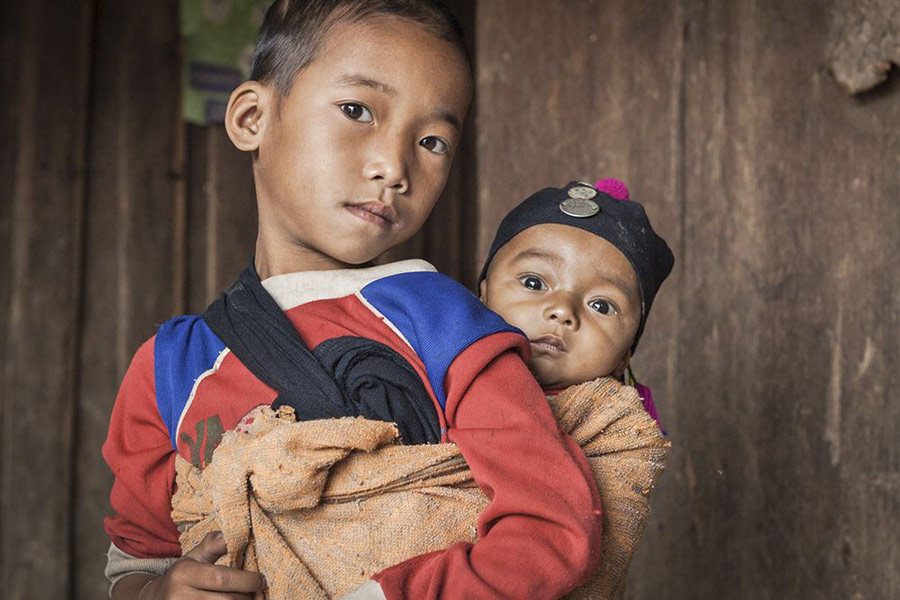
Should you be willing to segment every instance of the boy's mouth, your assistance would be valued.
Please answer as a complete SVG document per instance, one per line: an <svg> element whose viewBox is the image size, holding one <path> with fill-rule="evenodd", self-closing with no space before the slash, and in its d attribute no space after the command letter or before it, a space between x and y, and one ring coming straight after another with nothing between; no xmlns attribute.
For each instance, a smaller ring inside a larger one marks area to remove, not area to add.
<svg viewBox="0 0 900 600"><path fill-rule="evenodd" d="M529 341L533 350L541 350L547 352L566 352L567 348L566 345L562 339L554 335L550 334Z"/></svg>
<svg viewBox="0 0 900 600"><path fill-rule="evenodd" d="M349 204L345 205L348 211L367 222L386 227L394 224L397 217L395 209L379 201L375 200L356 204Z"/></svg>

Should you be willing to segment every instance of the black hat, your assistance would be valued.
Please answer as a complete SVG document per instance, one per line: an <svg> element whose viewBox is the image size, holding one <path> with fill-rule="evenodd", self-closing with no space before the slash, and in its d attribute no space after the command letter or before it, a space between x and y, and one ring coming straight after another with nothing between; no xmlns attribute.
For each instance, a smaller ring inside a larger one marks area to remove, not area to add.
<svg viewBox="0 0 900 600"><path fill-rule="evenodd" d="M479 284L486 277L489 265L497 251L519 233L530 227L543 224L561 224L580 228L607 240L625 256L635 271L641 297L641 318L632 348L633 352L640 338L656 293L674 266L674 256L665 241L653 230L642 205L629 199L627 188L615 179L600 180L595 186L573 181L563 188L546 188L529 197L513 209L501 222L478 280Z"/></svg>

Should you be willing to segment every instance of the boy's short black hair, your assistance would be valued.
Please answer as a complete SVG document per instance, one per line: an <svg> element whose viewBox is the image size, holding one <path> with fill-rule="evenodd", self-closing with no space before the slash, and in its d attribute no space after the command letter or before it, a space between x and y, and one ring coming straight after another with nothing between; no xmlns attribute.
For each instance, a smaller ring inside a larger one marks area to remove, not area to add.
<svg viewBox="0 0 900 600"><path fill-rule="evenodd" d="M439 0L275 0L268 10L258 36L252 62L251 79L264 83L272 83L280 95L287 96L298 73L315 59L322 41L332 26L343 21L358 22L374 16L390 16L406 19L419 25L439 38L453 43L470 61L463 39L462 30L457 20Z"/></svg>

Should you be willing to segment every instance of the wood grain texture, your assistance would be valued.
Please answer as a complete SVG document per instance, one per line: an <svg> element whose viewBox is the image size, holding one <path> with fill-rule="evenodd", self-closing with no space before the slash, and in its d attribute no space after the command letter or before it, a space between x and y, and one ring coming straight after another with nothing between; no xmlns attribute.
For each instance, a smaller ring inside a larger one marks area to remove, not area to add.
<svg viewBox="0 0 900 600"><path fill-rule="evenodd" d="M668 470L654 496L654 514L632 571L629 597L742 598L885 598L899 595L897 531L900 527L900 447L896 442L900 409L889 393L898 382L898 227L900 223L900 92L896 80L860 102L846 98L826 73L829 7L813 1L782 3L773 1L652 3L575 0L554 4L502 1L479 4L478 110L479 252L484 254L500 217L524 196L542 187L585 177L614 176L625 179L677 254L676 270L661 290L636 359L637 373L659 392L662 418L674 445Z"/></svg>
<svg viewBox="0 0 900 600"><path fill-rule="evenodd" d="M898 160L900 112L896 94L865 103L849 102L823 71L828 12L818 2L782 3L765 1L735 3L689 2L685 51L685 160L683 285L678 363L678 389L681 461L672 464L687 484L667 518L677 529L659 540L671 549L678 539L682 550L666 565L676 593L747 598L808 597L892 597L900 593L895 571L884 566L896 563L898 517L857 491L867 471L895 477L900 469L894 435L900 413L886 394L868 383L897 381L897 372L886 367L856 379L852 366L862 364L866 352L897 364L896 339L883 333L897 328L897 269L889 263L898 252ZM887 504L900 500L896 489L883 492ZM676 512L690 506L689 528ZM864 521L876 513L881 526Z"/></svg>
<svg viewBox="0 0 900 600"><path fill-rule="evenodd" d="M628 2L624 0L494 0L454 2L476 48L477 102L445 194L424 230L390 257L423 256L450 275L472 284L500 217L526 195L544 186L608 176L624 179L676 253L676 270L662 288L634 363L639 377L655 389L672 443L669 467L653 497L653 515L631 571L629 598L891 598L900 596L900 443L900 406L892 393L900 386L900 236L900 78L894 75L872 92L850 99L829 74L829 35L845 0ZM107 593L102 573L108 540L102 529L111 478L99 455L116 389L136 347L164 320L184 310L198 312L244 267L256 230L249 162L218 128L185 128L178 120L177 1L0 3L1 121L9 143L0 145L0 583L3 598L101 598Z"/></svg>
<svg viewBox="0 0 900 600"><path fill-rule="evenodd" d="M85 164L84 145L89 78L89 45L91 33L91 3L35 2L3 9L3 34L17 58L18 66L4 73L5 92L13 96L3 104L9 154L4 157L4 203L3 258L4 266L2 410L2 464L0 470L0 563L0 581L5 599L65 598L71 581L70 550L72 543L73 419L77 385L76 352L79 331L82 227Z"/></svg>
<svg viewBox="0 0 900 600"><path fill-rule="evenodd" d="M221 293L228 287L253 256L258 224L256 213L255 195L250 155L237 151L228 137L222 125L202 127L189 126L188 145L190 169L188 233L185 244L188 258L187 305L189 312L200 313Z"/></svg>
<svg viewBox="0 0 900 600"><path fill-rule="evenodd" d="M182 307L174 274L179 272L177 244L178 190L183 172L178 146L182 128L179 111L180 77L177 36L177 3L103 1L96 8L90 136L88 143L90 166L88 190L83 334L79 344L81 381L77 415L77 476L73 501L75 514L74 583L72 592L74 598L102 598L107 594L108 584L102 576L109 540L103 529L102 518L110 512L108 498L112 477L100 455L116 391L137 347L154 333L158 324L175 315Z"/></svg>
<svg viewBox="0 0 900 600"><path fill-rule="evenodd" d="M0 258L0 340L7 340L10 321L8 317L12 295L11 290L12 263L9 259L12 253L13 229L13 191L16 184L16 157L15 144L1 144L0 149L0 253L5 258ZM13 107L22 93L17 83L21 77L21 61L1 60L0 65L0 83L14 101L0 104L0 125L14 140L19 130L19 114ZM1 3L0 8L0 51L3 57L10 56L19 51L23 6L16 3ZM3 434L3 439L7 439L7 406L8 382L11 372L7 367L8 344L0 341L0 430ZM0 543L0 585L5 584L7 575L6 566L6 547ZM6 461L6 444L0 442L0 479L4 471L2 466ZM7 523L0 514L0 539L5 538ZM0 510L5 510L4 501L0 495ZM0 481L0 491L5 485Z"/></svg>

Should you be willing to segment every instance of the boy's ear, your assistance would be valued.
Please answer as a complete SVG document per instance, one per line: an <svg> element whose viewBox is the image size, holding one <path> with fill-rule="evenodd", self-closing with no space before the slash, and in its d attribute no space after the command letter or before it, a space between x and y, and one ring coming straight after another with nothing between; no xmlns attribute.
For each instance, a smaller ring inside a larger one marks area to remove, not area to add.
<svg viewBox="0 0 900 600"><path fill-rule="evenodd" d="M234 90L230 97L225 116L225 126L229 137L235 146L241 151L250 152L256 151L259 147L264 127L268 119L272 93L270 89L256 81L246 81Z"/></svg>

